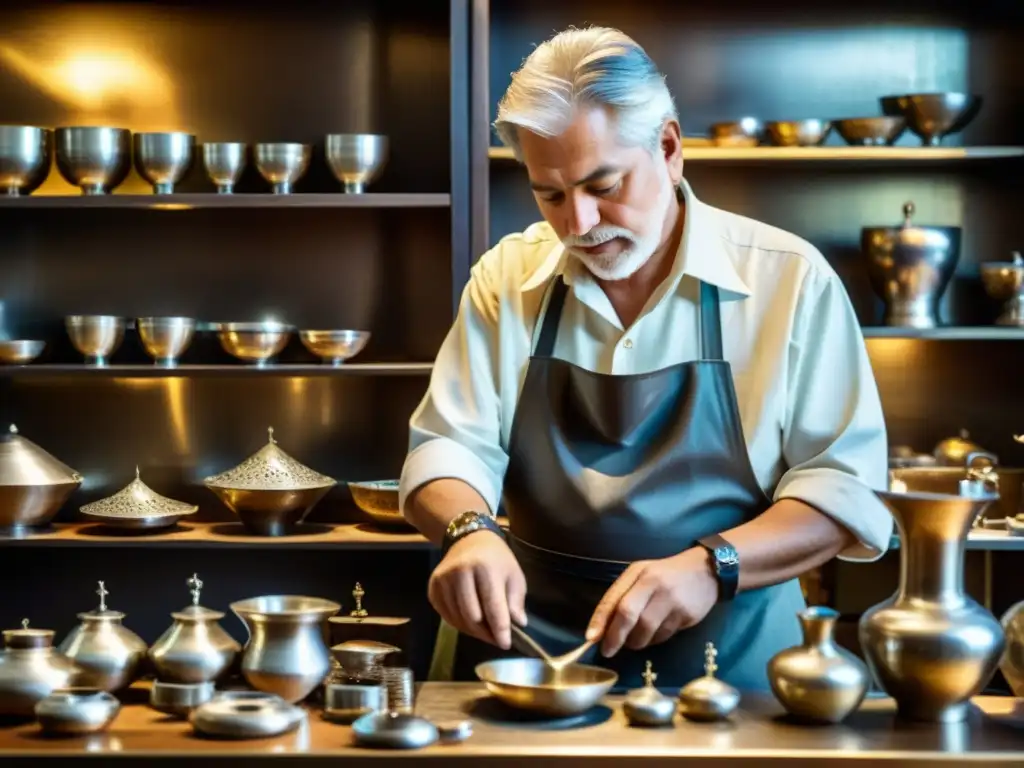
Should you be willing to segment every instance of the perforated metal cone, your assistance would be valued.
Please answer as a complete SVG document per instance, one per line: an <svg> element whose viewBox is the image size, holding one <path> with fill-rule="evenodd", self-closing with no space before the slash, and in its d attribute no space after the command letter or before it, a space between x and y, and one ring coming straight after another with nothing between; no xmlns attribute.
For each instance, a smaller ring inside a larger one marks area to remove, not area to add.
<svg viewBox="0 0 1024 768"><path fill-rule="evenodd" d="M334 479L318 473L295 460L279 448L273 436L273 427L268 428L268 443L256 453L234 468L204 480L204 484L209 487L242 490L301 490L330 487L337 483Z"/></svg>
<svg viewBox="0 0 1024 768"><path fill-rule="evenodd" d="M136 468L136 477L130 484L111 496L85 505L80 508L81 512L90 516L123 519L147 518L188 515L196 512L199 507L162 496L154 491L140 479L138 468Z"/></svg>

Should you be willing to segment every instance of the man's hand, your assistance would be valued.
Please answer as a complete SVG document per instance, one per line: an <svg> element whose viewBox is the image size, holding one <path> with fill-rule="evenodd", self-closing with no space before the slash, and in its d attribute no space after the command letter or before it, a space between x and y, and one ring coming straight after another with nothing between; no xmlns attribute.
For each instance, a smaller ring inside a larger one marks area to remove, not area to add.
<svg viewBox="0 0 1024 768"><path fill-rule="evenodd" d="M466 536L451 547L431 576L428 589L429 600L441 617L459 631L504 649L511 648L510 620L521 626L526 626L525 598L526 582L522 570L507 544L493 532L484 530Z"/></svg>
<svg viewBox="0 0 1024 768"><path fill-rule="evenodd" d="M666 641L677 632L695 625L705 618L718 599L718 584L710 569L704 549L695 548L665 559L636 562L630 565L609 589L595 610L587 630L587 639L602 637L601 652L606 657L613 656L625 645L634 651Z"/></svg>

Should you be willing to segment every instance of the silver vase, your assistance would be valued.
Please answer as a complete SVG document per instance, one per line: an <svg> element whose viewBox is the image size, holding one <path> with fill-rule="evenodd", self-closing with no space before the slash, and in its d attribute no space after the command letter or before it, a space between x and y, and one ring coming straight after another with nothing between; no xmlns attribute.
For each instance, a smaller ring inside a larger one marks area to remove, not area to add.
<svg viewBox="0 0 1024 768"><path fill-rule="evenodd" d="M949 723L963 721L967 715L970 697L979 694L994 674L1005 646L1003 630L994 616L965 593L963 579L965 541L976 517L998 497L991 493L962 496L916 491L911 487L904 492L878 492L894 517L901 539L899 588L892 598L864 612L859 625L860 642L872 674L879 685L896 700L899 716L910 720Z"/></svg>
<svg viewBox="0 0 1024 768"><path fill-rule="evenodd" d="M815 605L798 613L804 637L803 644L781 651L769 660L768 679L775 697L792 716L800 720L813 723L839 723L859 706L867 691L869 680L866 666L856 656L835 644L833 637L834 626L839 614L833 609Z"/></svg>

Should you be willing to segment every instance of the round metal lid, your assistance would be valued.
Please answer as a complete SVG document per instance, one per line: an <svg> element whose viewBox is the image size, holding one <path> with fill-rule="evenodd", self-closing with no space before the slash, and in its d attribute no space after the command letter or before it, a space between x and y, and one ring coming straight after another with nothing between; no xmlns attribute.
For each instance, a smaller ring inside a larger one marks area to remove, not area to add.
<svg viewBox="0 0 1024 768"><path fill-rule="evenodd" d="M273 427L268 427L268 443L256 453L235 467L217 475L204 479L204 485L229 489L246 490L300 490L329 487L337 484L335 480L312 470L291 457L278 447L273 435Z"/></svg>
<svg viewBox="0 0 1024 768"><path fill-rule="evenodd" d="M20 435L16 426L11 424L7 432L0 434L0 485L11 486L36 486L78 483L82 482L82 476L33 442Z"/></svg>
<svg viewBox="0 0 1024 768"><path fill-rule="evenodd" d="M94 592L99 596L100 600L98 608L90 611L77 614L78 618L84 620L119 621L126 617L124 613L106 608L106 597L109 593L105 586L105 581L99 581L97 590Z"/></svg>
<svg viewBox="0 0 1024 768"><path fill-rule="evenodd" d="M29 619L25 618L21 623L21 629L4 630L2 633L5 647L10 650L45 648L52 647L55 632L53 630L29 628Z"/></svg>
<svg viewBox="0 0 1024 768"><path fill-rule="evenodd" d="M133 481L112 496L84 505L80 509L81 513L96 517L121 518L146 518L189 515L199 510L197 506L170 499L155 492L140 479L139 467L136 467L136 474Z"/></svg>

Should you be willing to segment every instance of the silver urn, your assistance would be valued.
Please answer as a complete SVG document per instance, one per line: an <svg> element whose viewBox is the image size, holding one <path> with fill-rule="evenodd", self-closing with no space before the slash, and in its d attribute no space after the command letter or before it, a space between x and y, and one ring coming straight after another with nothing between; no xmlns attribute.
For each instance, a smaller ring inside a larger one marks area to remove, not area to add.
<svg viewBox="0 0 1024 768"><path fill-rule="evenodd" d="M32 716L36 704L54 690L68 686L77 670L75 664L54 649L52 645L54 634L53 630L29 628L29 619L23 619L21 629L3 630L5 650L0 653L0 716Z"/></svg>

